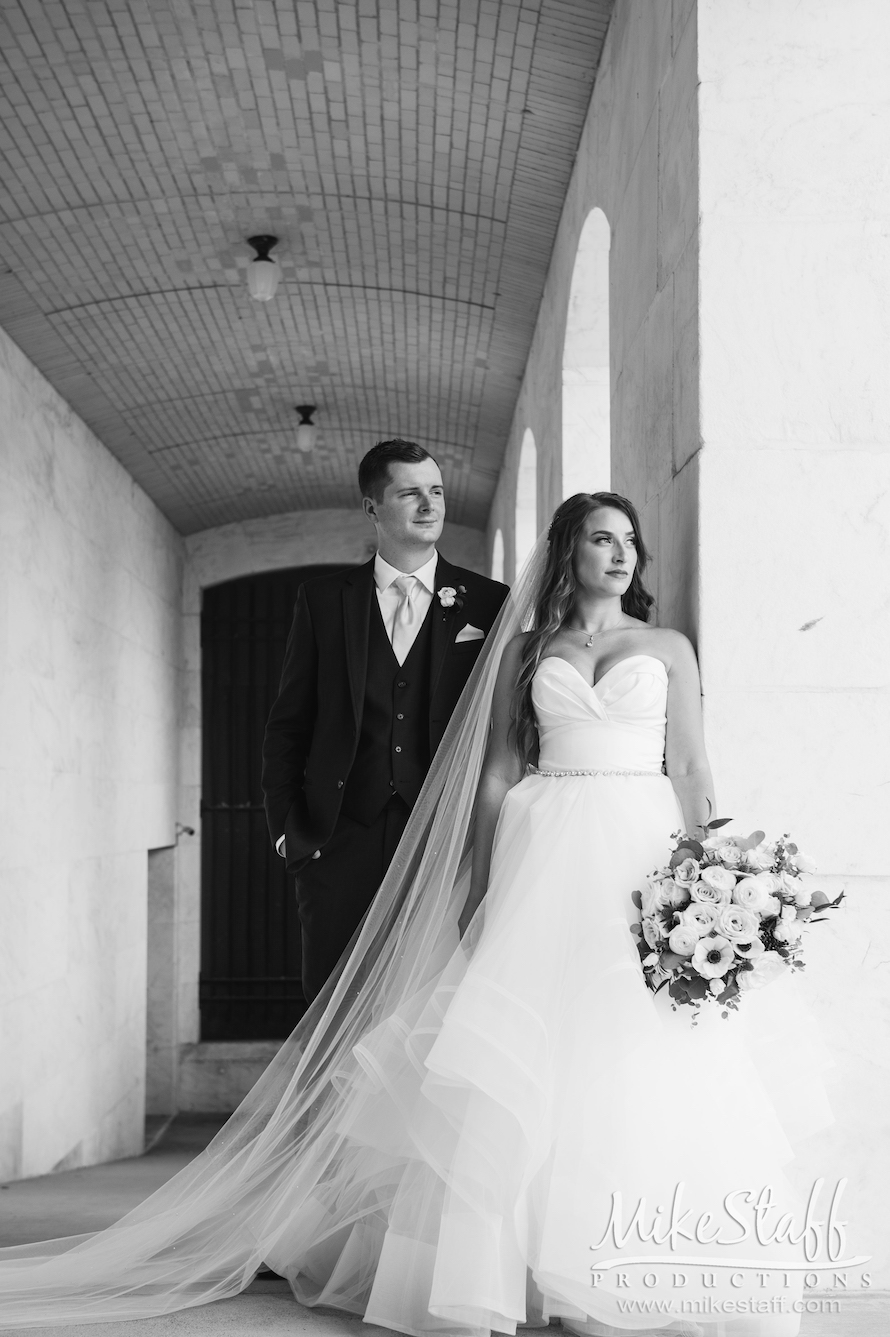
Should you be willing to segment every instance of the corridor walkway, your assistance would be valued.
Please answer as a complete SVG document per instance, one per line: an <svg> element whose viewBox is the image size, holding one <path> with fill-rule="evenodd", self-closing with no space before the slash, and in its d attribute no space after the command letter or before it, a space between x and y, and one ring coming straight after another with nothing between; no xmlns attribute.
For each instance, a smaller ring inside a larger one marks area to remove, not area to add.
<svg viewBox="0 0 890 1337"><path fill-rule="evenodd" d="M147 1127L147 1150L143 1156L0 1186L0 1245L11 1245L104 1228L136 1205L179 1170L208 1143L223 1121L218 1117L181 1115L168 1124L156 1121ZM227 1301L138 1322L41 1329L44 1334L66 1334L70 1337L218 1337L356 1337L385 1331L361 1324L359 1319L331 1310L308 1310L295 1302L285 1280L270 1277L256 1280L242 1295ZM890 1296L849 1294L840 1299L840 1312L804 1315L800 1337L886 1337L890 1329ZM15 1337L26 1330L6 1330L3 1337Z"/></svg>
<svg viewBox="0 0 890 1337"><path fill-rule="evenodd" d="M142 1156L0 1186L0 1247L100 1229L112 1224L175 1174L208 1143L224 1120L215 1116L179 1116L170 1124L150 1120L146 1130L147 1152ZM235 1299L138 1322L43 1329L43 1333L66 1333L73 1337L187 1337L216 1337L217 1333L248 1337L355 1337L371 1331L354 1318L328 1310L308 1310L296 1303L285 1280L271 1278L255 1281L249 1289ZM22 1330L4 1330L4 1337Z"/></svg>

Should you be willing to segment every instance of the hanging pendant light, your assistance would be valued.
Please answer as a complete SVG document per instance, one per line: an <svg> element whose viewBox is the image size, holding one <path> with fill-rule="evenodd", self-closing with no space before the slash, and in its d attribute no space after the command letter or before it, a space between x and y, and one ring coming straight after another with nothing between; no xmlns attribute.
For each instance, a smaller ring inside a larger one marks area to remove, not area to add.
<svg viewBox="0 0 890 1337"><path fill-rule="evenodd" d="M255 300L265 302L271 300L275 294L280 276L280 269L269 253L278 241L277 237L269 235L257 235L247 239L248 243L256 250L257 254L248 269L248 286L251 297Z"/></svg>
<svg viewBox="0 0 890 1337"><path fill-rule="evenodd" d="M304 453L310 453L314 448L317 438L318 428L312 421L312 415L317 411L315 405L303 405L295 407L300 416L300 420L296 433L296 441L297 449Z"/></svg>

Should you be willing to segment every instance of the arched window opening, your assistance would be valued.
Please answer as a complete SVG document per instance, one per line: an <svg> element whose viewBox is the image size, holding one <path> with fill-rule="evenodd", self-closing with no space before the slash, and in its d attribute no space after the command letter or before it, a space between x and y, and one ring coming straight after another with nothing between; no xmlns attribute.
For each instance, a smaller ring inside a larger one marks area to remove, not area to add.
<svg viewBox="0 0 890 1337"><path fill-rule="evenodd" d="M498 528L494 537L491 561L491 578L500 582L504 582L505 553L502 529Z"/></svg>
<svg viewBox="0 0 890 1337"><path fill-rule="evenodd" d="M611 474L610 443L609 282L610 226L603 211L596 207L589 214L581 233L571 284L563 358L562 445L562 498L581 492L609 490Z"/></svg>
<svg viewBox="0 0 890 1337"><path fill-rule="evenodd" d="M537 451L534 436L530 429L526 429L521 446L516 495L515 534L515 574L518 575L536 540L538 532L537 501Z"/></svg>

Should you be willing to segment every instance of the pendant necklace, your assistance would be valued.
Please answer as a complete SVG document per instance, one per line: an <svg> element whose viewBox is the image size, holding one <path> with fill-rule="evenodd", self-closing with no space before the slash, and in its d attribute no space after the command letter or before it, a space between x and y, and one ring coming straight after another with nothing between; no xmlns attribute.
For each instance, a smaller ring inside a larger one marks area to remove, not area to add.
<svg viewBox="0 0 890 1337"><path fill-rule="evenodd" d="M588 638L585 642L585 648L592 648L596 637L603 634L608 631L616 629L616 627L607 627L598 632L593 632L589 633Z"/></svg>

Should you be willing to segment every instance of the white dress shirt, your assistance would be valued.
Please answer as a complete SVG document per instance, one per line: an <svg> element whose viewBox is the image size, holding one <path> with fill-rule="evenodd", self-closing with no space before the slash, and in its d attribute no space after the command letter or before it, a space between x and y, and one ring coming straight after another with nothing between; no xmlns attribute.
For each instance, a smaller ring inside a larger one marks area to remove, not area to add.
<svg viewBox="0 0 890 1337"><path fill-rule="evenodd" d="M407 573L402 572L385 561L378 552L375 557L373 574L379 606L388 637L392 640L392 630L401 595L394 582ZM411 573L417 580L412 596L417 613L415 637L428 613L435 592L435 580L438 558L438 554L434 552L433 557L419 569ZM283 834L276 843L276 849L280 856L285 857L285 838Z"/></svg>
<svg viewBox="0 0 890 1337"><path fill-rule="evenodd" d="M385 561L378 552L374 562L374 578L379 606L388 637L391 641L394 621L401 599L401 594L394 582L406 574ZM434 552L433 557L421 567L410 574L417 579L411 599L417 612L415 638L428 612L435 592L435 582L438 554Z"/></svg>

